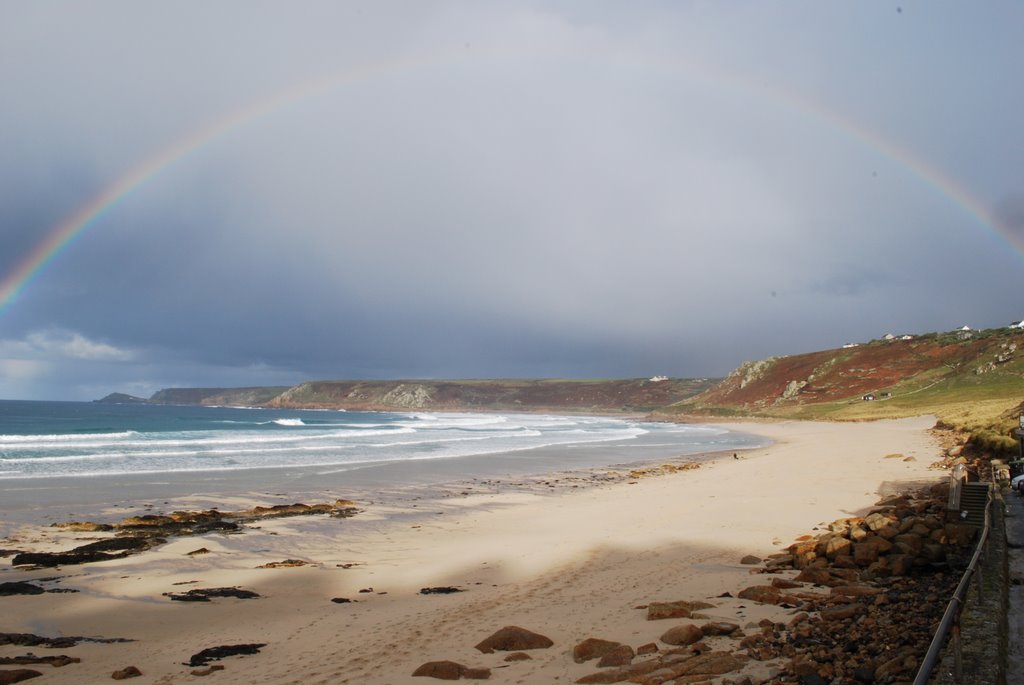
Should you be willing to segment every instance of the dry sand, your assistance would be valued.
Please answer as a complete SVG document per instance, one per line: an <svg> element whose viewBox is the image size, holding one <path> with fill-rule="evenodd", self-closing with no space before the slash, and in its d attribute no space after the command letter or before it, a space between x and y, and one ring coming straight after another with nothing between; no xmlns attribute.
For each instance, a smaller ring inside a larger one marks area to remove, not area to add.
<svg viewBox="0 0 1024 685"><path fill-rule="evenodd" d="M761 582L739 560L747 553L763 557L781 550L797 536L837 518L865 513L879 498L911 483L935 482L942 474L928 468L940 454L929 433L933 417L869 423L727 423L726 427L771 437L775 445L714 460L699 469L593 487L480 492L462 497L420 501L401 512L370 504L354 519L293 518L268 521L242 535L178 538L155 550L116 561L35 571L17 570L0 561L0 582L64 576L58 587L79 589L80 593L0 597L0 632L134 638L127 644L84 644L61 650L0 646L0 656L67 654L83 661L60 668L34 666L45 674L40 683L106 682L114 670L133 664L145 674L134 683L203 682L181 663L203 648L235 643L267 643L259 655L227 658L209 680L221 683L342 683L391 684L437 682L410 675L423 662L446 659L492 670L491 683L569 683L597 668L572 662L571 647L590 636L637 645L653 642L677 621L648 621L636 607L654 601L715 599L707 615L744 624L764 617L783 618L787 610L716 596ZM506 624L522 626L552 638L553 648L531 651L532 660L506 663L503 653L481 654L472 646ZM0 542L0 546L37 550L70 547L87 537L37 528ZM219 586L237 586L261 593L259 600L216 599L208 603L171 602L161 593ZM297 568L255 569L258 565L290 558L312 562ZM456 585L464 593L423 596L419 588ZM331 603L336 596L357 600L348 604ZM167 509L188 507L188 502L172 501ZM204 546L210 554L186 556ZM764 673L772 664L753 664Z"/></svg>

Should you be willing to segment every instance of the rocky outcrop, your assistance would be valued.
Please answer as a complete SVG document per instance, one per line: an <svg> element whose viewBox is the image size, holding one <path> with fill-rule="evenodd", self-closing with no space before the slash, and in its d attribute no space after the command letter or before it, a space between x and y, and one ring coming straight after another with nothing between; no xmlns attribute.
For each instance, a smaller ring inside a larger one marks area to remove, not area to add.
<svg viewBox="0 0 1024 685"><path fill-rule="evenodd" d="M11 645L35 647L39 646L49 648L71 648L80 642L105 643L120 643L131 642L131 639L121 638L103 638L76 636L47 637L26 633L0 633L0 645Z"/></svg>
<svg viewBox="0 0 1024 685"><path fill-rule="evenodd" d="M455 662L446 660L424 663L411 674L415 677L430 677L445 680L457 680L462 678L471 679L489 679L491 674L490 668L471 668Z"/></svg>
<svg viewBox="0 0 1024 685"><path fill-rule="evenodd" d="M266 646L266 643L246 643L248 644L225 645L207 648L191 656L190 660L185 665L193 667L202 666L206 666L212 660L217 660L232 656L236 656L253 655L259 653L260 649Z"/></svg>
<svg viewBox="0 0 1024 685"><path fill-rule="evenodd" d="M81 662L80 657L70 657L65 655L49 656L37 656L31 654L27 655L12 657L0 657L0 665L32 665L43 664L58 668L68 665Z"/></svg>
<svg viewBox="0 0 1024 685"><path fill-rule="evenodd" d="M315 515L325 515L337 518L348 518L358 513L354 501L339 499L332 503L305 504L301 503L261 506L235 512L222 512L215 509L196 511L175 511L169 514L149 514L127 517L115 524L76 521L51 524L55 527L76 531L116 531L116 536L86 544L64 552L18 552L12 560L12 565L30 565L42 567L100 562L124 557L166 543L166 538L207 534L212 532L229 533L241 532L242 524L272 518Z"/></svg>
<svg viewBox="0 0 1024 685"><path fill-rule="evenodd" d="M27 595L33 595L42 594L46 591L42 587L26 582L4 582L0 584L0 596Z"/></svg>
<svg viewBox="0 0 1024 685"><path fill-rule="evenodd" d="M198 588L190 590L184 593L163 593L163 596L169 597L172 601L195 602L209 602L211 598L226 598L247 599L260 598L259 594L249 590L245 590L235 587L222 587L218 588Z"/></svg>
<svg viewBox="0 0 1024 685"><path fill-rule="evenodd" d="M547 637L517 626L505 626L475 646L476 649L484 653L491 653L495 651L520 651L545 648L551 647L554 643Z"/></svg>

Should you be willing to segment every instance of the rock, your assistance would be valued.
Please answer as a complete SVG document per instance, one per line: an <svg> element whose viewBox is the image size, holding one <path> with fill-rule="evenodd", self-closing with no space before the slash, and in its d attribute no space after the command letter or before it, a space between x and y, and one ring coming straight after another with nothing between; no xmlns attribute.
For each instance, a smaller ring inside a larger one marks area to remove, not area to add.
<svg viewBox="0 0 1024 685"><path fill-rule="evenodd" d="M218 671L224 670L225 666L218 664L213 664L204 669L195 669L190 671L191 675L196 676L206 676Z"/></svg>
<svg viewBox="0 0 1024 685"><path fill-rule="evenodd" d="M168 597L173 601L200 602L207 602L212 598L231 597L241 599L249 599L261 597L260 595L252 591L231 587L224 587L220 588L199 588L190 590L184 593L163 593L163 595Z"/></svg>
<svg viewBox="0 0 1024 685"><path fill-rule="evenodd" d="M833 595L853 597L875 596L882 593L882 589L867 585L845 585L832 587L830 593Z"/></svg>
<svg viewBox="0 0 1024 685"><path fill-rule="evenodd" d="M913 555L917 555L922 551L924 544L924 539L919 535L912 533L906 533L895 536L893 540L894 545L900 549L906 554Z"/></svg>
<svg viewBox="0 0 1024 685"><path fill-rule="evenodd" d="M773 578L771 583L772 587L775 587L779 589L790 589L802 587L802 583L797 582L785 579L786 578Z"/></svg>
<svg viewBox="0 0 1024 685"><path fill-rule="evenodd" d="M599 658L616 648L622 646L622 643L611 641L595 638L587 638L576 645L573 649L573 658L576 663L583 663L586 661Z"/></svg>
<svg viewBox="0 0 1024 685"><path fill-rule="evenodd" d="M874 512L867 515L864 519L864 523L869 530L876 532L881 529L898 522L892 515L878 512Z"/></svg>
<svg viewBox="0 0 1024 685"><path fill-rule="evenodd" d="M793 580L801 583L810 583L814 585L818 585L831 586L839 583L836 578L829 569L813 568L804 568Z"/></svg>
<svg viewBox="0 0 1024 685"><path fill-rule="evenodd" d="M42 587L26 582L13 581L0 583L0 596L27 595L35 595L42 594L46 591Z"/></svg>
<svg viewBox="0 0 1024 685"><path fill-rule="evenodd" d="M704 653L670 665L664 669L652 672L649 677L632 680L643 685L653 685L653 683L664 683L674 679L678 682L695 682L694 676L714 676L721 675L740 669L749 661L748 657L719 651ZM686 680L678 680L687 676L691 678Z"/></svg>
<svg viewBox="0 0 1024 685"><path fill-rule="evenodd" d="M826 545L825 554L829 559L833 559L838 556L851 554L852 543L849 539L837 536L830 539Z"/></svg>
<svg viewBox="0 0 1024 685"><path fill-rule="evenodd" d="M896 576L904 576L909 575L913 568L913 557L901 554L894 554L887 558L891 575Z"/></svg>
<svg viewBox="0 0 1024 685"><path fill-rule="evenodd" d="M0 657L0 664L5 665L23 665L46 664L56 668L62 667L74 663L80 663L81 659L77 657L70 657L65 655L41 657L30 654L29 655L14 657Z"/></svg>
<svg viewBox="0 0 1024 685"><path fill-rule="evenodd" d="M532 660L532 657L528 654L524 652L513 652L505 657L504 660L506 662L514 662L528 660Z"/></svg>
<svg viewBox="0 0 1024 685"><path fill-rule="evenodd" d="M751 586L739 592L738 597L742 599L746 599L766 604L779 604L781 594L779 589L771 586Z"/></svg>
<svg viewBox="0 0 1024 685"><path fill-rule="evenodd" d="M476 649L484 653L491 653L496 650L501 651L516 651L545 648L551 647L554 643L547 637L516 626L505 626L475 646Z"/></svg>
<svg viewBox="0 0 1024 685"><path fill-rule="evenodd" d="M861 605L853 603L826 608L821 610L820 616L823 621L835 621L844 620L855 616L860 613L862 609Z"/></svg>
<svg viewBox="0 0 1024 685"><path fill-rule="evenodd" d="M48 567L96 562L122 558L133 552L143 551L166 541L158 538L149 539L124 537L126 538L111 538L94 542L63 552L50 552L22 553L15 556L12 560L12 565L30 565ZM113 551L118 553L108 554Z"/></svg>
<svg viewBox="0 0 1024 685"><path fill-rule="evenodd" d="M634 650L628 645L619 645L606 653L601 657L597 665L601 668L625 666L632 663L635 656Z"/></svg>
<svg viewBox="0 0 1024 685"><path fill-rule="evenodd" d="M331 598L331 602L340 604L351 603L355 601L348 598L341 597Z"/></svg>
<svg viewBox="0 0 1024 685"><path fill-rule="evenodd" d="M115 680L122 680L141 676L142 672L135 666L129 666L122 669L115 671L111 674L111 678Z"/></svg>
<svg viewBox="0 0 1024 685"><path fill-rule="evenodd" d="M122 520L118 527L122 528L168 526L177 522L169 516L146 514L148 515L127 517Z"/></svg>
<svg viewBox="0 0 1024 685"><path fill-rule="evenodd" d="M412 677L429 677L446 680L457 680L461 678L474 679L490 679L490 669L484 668L470 668L458 663L450 661L436 661L423 664L413 672Z"/></svg>
<svg viewBox="0 0 1024 685"><path fill-rule="evenodd" d="M679 600L668 602L653 602L648 605L648 611L647 620L658 620L672 618L689 618L694 610L709 608L714 608L714 605L701 601L694 601Z"/></svg>
<svg viewBox="0 0 1024 685"><path fill-rule="evenodd" d="M658 653L659 650L657 645L654 643L646 643L646 644L639 646L636 651L637 655L645 655Z"/></svg>
<svg viewBox="0 0 1024 685"><path fill-rule="evenodd" d="M61 565L69 565L91 563L124 558L128 553L112 554L100 552L77 553L72 551L59 553L40 553L26 552L18 554L12 559L12 565L29 565L43 567L55 567Z"/></svg>
<svg viewBox="0 0 1024 685"><path fill-rule="evenodd" d="M746 555L740 560L740 564L747 565L756 565L762 563L762 559L756 556L752 555Z"/></svg>
<svg viewBox="0 0 1024 685"><path fill-rule="evenodd" d="M419 589L419 594L423 595L438 594L447 594L463 592L463 590L455 587L447 586L442 586L440 587L427 587Z"/></svg>
<svg viewBox="0 0 1024 685"><path fill-rule="evenodd" d="M187 553L188 556L194 556L206 554L210 553L210 549L203 547L194 550Z"/></svg>
<svg viewBox="0 0 1024 685"><path fill-rule="evenodd" d="M713 621L701 626L702 633L706 636L729 636L741 628L738 624L721 621Z"/></svg>
<svg viewBox="0 0 1024 685"><path fill-rule="evenodd" d="M29 669L14 669L12 670L4 670L0 671L0 685L9 685L33 678L41 676L41 672Z"/></svg>
<svg viewBox="0 0 1024 685"><path fill-rule="evenodd" d="M694 624L682 624L669 629L660 638L661 641L669 645L680 646L689 645L700 641L704 636L702 629L698 626Z"/></svg>
<svg viewBox="0 0 1024 685"><path fill-rule="evenodd" d="M229 656L257 654L261 648L266 646L266 643L250 643L248 644L224 645L204 649L197 653L191 656L190 661L184 665L193 667L200 666L206 666L212 660L218 660Z"/></svg>
<svg viewBox="0 0 1024 685"><path fill-rule="evenodd" d="M271 562L257 566L257 568L264 569L278 568L297 567L308 565L309 562L296 559L286 559L279 562Z"/></svg>
<svg viewBox="0 0 1024 685"><path fill-rule="evenodd" d="M70 521L51 524L51 527L59 528L74 532L103 532L110 531L114 529L112 525L93 522L86 522Z"/></svg>
<svg viewBox="0 0 1024 685"><path fill-rule="evenodd" d="M122 638L103 638L76 636L65 636L52 638L26 633L0 633L0 645L39 646L50 648L66 648L75 646L78 642L106 643L122 643L130 642L134 640Z"/></svg>

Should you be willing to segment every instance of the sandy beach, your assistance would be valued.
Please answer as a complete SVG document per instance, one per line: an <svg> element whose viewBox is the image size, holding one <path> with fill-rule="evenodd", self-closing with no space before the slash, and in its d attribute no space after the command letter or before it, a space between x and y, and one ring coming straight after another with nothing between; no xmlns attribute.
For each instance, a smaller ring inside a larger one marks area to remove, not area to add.
<svg viewBox="0 0 1024 685"><path fill-rule="evenodd" d="M590 636L637 646L654 642L674 621L649 621L639 607L655 601L703 600L715 605L705 615L745 625L765 617L782 621L788 609L718 596L756 583L741 557L776 554L800 535L837 518L865 514L878 499L912 485L936 482L943 474L928 467L940 457L930 433L933 417L866 423L726 423L727 428L770 437L772 446L723 456L696 469L604 483L473 489L398 505L358 501L354 518L299 517L270 520L247 526L244 534L174 538L158 548L115 561L26 571L0 559L0 582L29 581L78 592L0 597L0 632L132 639L124 643L83 643L64 649L2 645L0 656L67 654L82 661L62 667L28 666L44 673L38 683L106 682L114 670L133 665L143 673L133 683L202 682L184 662L205 647L265 642L258 654L225 658L210 680L223 683L347 683L392 684L435 682L411 675L423 663L443 659L490 670L492 683L568 683L597 670L594 663L574 663L572 647ZM529 651L530 660L505 662L506 653L483 654L473 647L501 627L518 625L551 638L553 647ZM70 533L38 525L13 529L0 547L34 551L67 549L110 534ZM260 594L256 599L219 598L208 602L171 602L163 593L214 587L240 587ZM224 509L267 503L249 494L222 501ZM159 503L163 511L203 506L185 498ZM285 558L309 562L298 567L256 568ZM422 595L420 588L456 587L461 593ZM773 664L756 661L745 672L766 675ZM188 555L201 547L210 553Z"/></svg>

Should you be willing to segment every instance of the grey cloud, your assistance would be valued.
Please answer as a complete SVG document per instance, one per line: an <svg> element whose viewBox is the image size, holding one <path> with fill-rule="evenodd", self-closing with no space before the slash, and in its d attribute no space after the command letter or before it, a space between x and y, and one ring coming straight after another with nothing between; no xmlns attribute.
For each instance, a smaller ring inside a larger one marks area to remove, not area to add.
<svg viewBox="0 0 1024 685"><path fill-rule="evenodd" d="M375 3L363 8L335 3L154 5L123 3L4 6L0 30L0 75L11 94L0 107L0 142L13 153L0 160L0 270L12 269L49 230L114 182L222 120L239 122L152 175L104 212L0 316L0 338L25 341L39 331L62 330L135 354L131 360L69 360L54 354L0 368L0 396L84 394L106 384L251 384L317 377L718 375L747 359L832 346L894 330L911 332L1010 321L1024 262L984 239L988 231L927 176L933 170L974 192L1016 172L1012 155L991 153L1016 132L1005 112L1020 110L1020 94L979 98L978 76L1021 51L1001 8L934 7L899 18L876 7L710 6L668 3L533 5ZM948 38L958 30L985 38L1003 57L989 56ZM1017 226L1018 203L1001 180L1003 225ZM333 76L335 87L319 90L309 85Z"/></svg>

